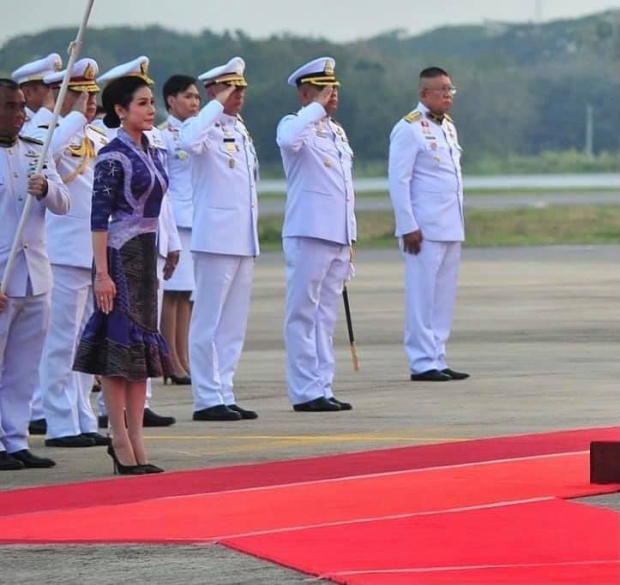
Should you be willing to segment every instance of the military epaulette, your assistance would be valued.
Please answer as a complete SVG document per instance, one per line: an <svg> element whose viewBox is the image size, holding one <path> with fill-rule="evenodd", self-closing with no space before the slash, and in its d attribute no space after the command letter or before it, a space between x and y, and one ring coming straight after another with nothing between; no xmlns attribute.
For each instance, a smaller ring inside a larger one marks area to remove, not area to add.
<svg viewBox="0 0 620 585"><path fill-rule="evenodd" d="M453 120L451 116L450 115L446 113L445 115L444 113L444 117L448 122L452 122L453 124Z"/></svg>
<svg viewBox="0 0 620 585"><path fill-rule="evenodd" d="M240 122L244 123L244 120L240 114L237 114L237 118Z"/></svg>
<svg viewBox="0 0 620 585"><path fill-rule="evenodd" d="M330 118L331 122L332 122L336 125L342 127L342 124L336 120L332 118Z"/></svg>
<svg viewBox="0 0 620 585"><path fill-rule="evenodd" d="M26 136L21 136L20 134L19 138L25 142L39 145L43 145L43 141L40 140L32 137Z"/></svg>
<svg viewBox="0 0 620 585"><path fill-rule="evenodd" d="M420 111L414 110L402 118L407 122L412 123L418 120L422 117L422 113Z"/></svg>
<svg viewBox="0 0 620 585"><path fill-rule="evenodd" d="M97 126L91 125L89 123L89 128L97 132L106 137L107 137L107 135L106 131L101 128Z"/></svg>

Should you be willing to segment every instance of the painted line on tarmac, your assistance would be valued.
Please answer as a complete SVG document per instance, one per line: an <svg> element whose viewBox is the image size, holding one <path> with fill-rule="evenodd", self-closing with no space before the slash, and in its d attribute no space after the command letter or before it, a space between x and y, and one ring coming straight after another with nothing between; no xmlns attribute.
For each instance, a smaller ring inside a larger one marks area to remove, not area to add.
<svg viewBox="0 0 620 585"><path fill-rule="evenodd" d="M454 442L472 440L468 438L440 437L422 437L401 435L391 436L369 434L351 435L320 435L316 436L308 435L229 435L220 434L216 435L151 435L145 436L146 439L169 440L189 440L206 439L229 440L284 440L306 442L304 441L313 442L311 441L321 442L333 440L338 441L413 441Z"/></svg>

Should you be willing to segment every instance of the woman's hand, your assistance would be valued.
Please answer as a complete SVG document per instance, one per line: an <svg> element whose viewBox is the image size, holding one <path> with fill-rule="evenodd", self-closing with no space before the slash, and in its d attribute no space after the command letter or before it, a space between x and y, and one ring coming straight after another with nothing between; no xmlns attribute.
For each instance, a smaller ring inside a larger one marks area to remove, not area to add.
<svg viewBox="0 0 620 585"><path fill-rule="evenodd" d="M114 299L116 295L116 285L108 274L99 275L98 273L95 277L94 288L94 294L98 308L105 314L109 314L113 309Z"/></svg>

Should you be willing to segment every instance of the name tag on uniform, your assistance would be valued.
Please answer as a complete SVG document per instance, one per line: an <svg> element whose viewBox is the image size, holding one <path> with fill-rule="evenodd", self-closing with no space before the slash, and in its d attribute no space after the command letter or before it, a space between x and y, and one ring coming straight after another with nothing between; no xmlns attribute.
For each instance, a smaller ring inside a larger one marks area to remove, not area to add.
<svg viewBox="0 0 620 585"><path fill-rule="evenodd" d="M227 151L230 152L235 152L236 150L235 143L235 139L233 138L224 138L224 143Z"/></svg>

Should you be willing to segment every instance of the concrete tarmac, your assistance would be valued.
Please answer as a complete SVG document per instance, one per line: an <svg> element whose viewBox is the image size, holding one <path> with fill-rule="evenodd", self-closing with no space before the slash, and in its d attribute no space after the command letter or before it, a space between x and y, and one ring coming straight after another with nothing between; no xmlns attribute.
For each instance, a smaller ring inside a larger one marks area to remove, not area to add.
<svg viewBox="0 0 620 585"><path fill-rule="evenodd" d="M155 385L153 407L158 413L175 415L178 423L166 429L145 429L150 460L170 471L276 460L504 435L614 425L620 420L620 327L620 246L570 246L534 248L464 249L452 337L447 348L451 367L472 373L470 380L440 384L410 382L402 341L404 305L402 260L396 250L358 250L355 278L349 286L361 371L352 370L344 317L340 319L335 342L337 349L336 396L355 404L352 412L322 413L294 413L286 397L282 327L284 292L284 265L281 253L268 253L257 259L253 300L246 345L235 381L238 404L259 411L259 420L221 423L191 421L192 400L190 387ZM0 583L23 583L44 580L48 583L109 583L130 580L140 583L286 584L304 582L303 575L214 546L204 547L4 547L0 548ZM111 461L102 448L66 449L43 447L43 437L31 437L32 451L55 458L58 465L52 469L0 473L0 490L113 477ZM601 504L618 508L619 497L607 496Z"/></svg>

